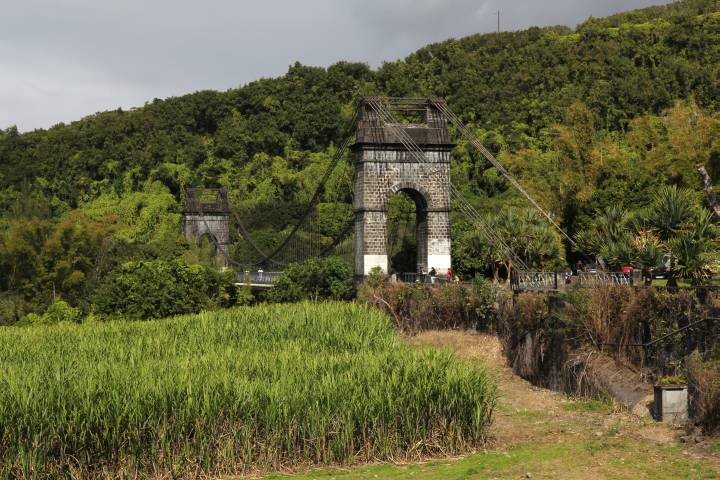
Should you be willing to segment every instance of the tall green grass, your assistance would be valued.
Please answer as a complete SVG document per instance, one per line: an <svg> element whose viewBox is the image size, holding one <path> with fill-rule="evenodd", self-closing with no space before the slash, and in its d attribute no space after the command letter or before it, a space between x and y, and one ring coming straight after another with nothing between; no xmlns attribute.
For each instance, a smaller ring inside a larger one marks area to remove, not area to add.
<svg viewBox="0 0 720 480"><path fill-rule="evenodd" d="M303 464L321 464L404 458L437 453L455 453L482 443L495 401L495 388L482 370L457 362L449 352L415 351L403 345L383 314L349 303L305 304L248 307L150 322L126 322L0 329L0 472L2 476L32 478L84 476L89 477L143 474L178 476L235 473Z"/></svg>

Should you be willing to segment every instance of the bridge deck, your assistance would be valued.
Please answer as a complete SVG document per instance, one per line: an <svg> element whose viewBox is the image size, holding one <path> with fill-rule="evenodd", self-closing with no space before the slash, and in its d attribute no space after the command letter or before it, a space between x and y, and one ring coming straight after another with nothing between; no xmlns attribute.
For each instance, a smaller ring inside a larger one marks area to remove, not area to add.
<svg viewBox="0 0 720 480"><path fill-rule="evenodd" d="M237 282L239 283L234 283L235 286L239 288L245 287L249 287L248 286L252 289L266 289L273 288L275 284L268 283L270 284L266 284L250 283L251 284Z"/></svg>

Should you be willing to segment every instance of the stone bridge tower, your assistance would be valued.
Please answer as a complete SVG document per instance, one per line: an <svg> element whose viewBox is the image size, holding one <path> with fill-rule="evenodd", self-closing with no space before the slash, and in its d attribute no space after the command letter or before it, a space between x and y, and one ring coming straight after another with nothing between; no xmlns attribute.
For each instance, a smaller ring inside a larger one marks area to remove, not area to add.
<svg viewBox="0 0 720 480"><path fill-rule="evenodd" d="M387 236L387 216L389 200L392 195L401 191L407 193L416 203L417 245L417 272L425 272L434 267L440 276L445 274L451 265L450 210L450 153L455 145L451 143L446 120L435 105L436 99L391 99L387 106L397 117L410 122L395 124L410 136L423 152L425 162L418 161L417 156L407 150L393 130L381 120L366 99L361 102L355 145L351 146L355 168L355 275L366 275L376 266L388 273Z"/></svg>
<svg viewBox="0 0 720 480"><path fill-rule="evenodd" d="M183 230L186 238L198 242L204 237L208 237L215 246L215 255L218 262L223 268L228 268L230 237L230 210L226 190L222 188L218 189L192 188L186 189L185 208L183 216Z"/></svg>

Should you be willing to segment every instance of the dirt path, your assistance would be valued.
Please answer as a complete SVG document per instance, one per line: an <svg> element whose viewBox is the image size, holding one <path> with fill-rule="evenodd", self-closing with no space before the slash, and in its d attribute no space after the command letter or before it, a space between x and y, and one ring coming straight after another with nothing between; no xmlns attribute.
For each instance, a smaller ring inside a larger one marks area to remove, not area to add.
<svg viewBox="0 0 720 480"><path fill-rule="evenodd" d="M588 458L580 452L577 456L578 461L568 465L560 461L554 469L550 457L547 472L540 472L540 477L571 478L626 478L623 472L627 470L640 474L639 478L654 478L643 474L643 464L660 464L667 462L669 467L684 458L690 462L698 461L697 472L699 478L720 478L720 453L718 441L710 439L698 444L681 443L680 438L686 431L650 420L638 418L609 403L593 401L573 401L562 394L534 386L513 373L507 364L498 338L492 335L453 331L432 331L423 333L409 340L412 345L451 349L467 361L484 363L497 381L500 396L494 422L491 428L491 441L487 451L506 451L537 446L541 449L564 445L572 449L580 445L593 453Z"/></svg>

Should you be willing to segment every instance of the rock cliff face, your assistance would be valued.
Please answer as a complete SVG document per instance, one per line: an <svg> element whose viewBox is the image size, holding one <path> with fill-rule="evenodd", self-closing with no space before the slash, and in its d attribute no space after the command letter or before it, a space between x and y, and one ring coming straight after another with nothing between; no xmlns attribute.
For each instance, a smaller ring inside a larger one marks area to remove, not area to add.
<svg viewBox="0 0 720 480"><path fill-rule="evenodd" d="M616 288L606 292L578 293L575 298L551 294L521 294L514 298L513 304L500 313L498 331L503 341L505 353L514 372L534 384L573 395L593 397L612 397L638 416L652 416L653 383L662 376L675 374L678 367L686 364L688 355L697 350L699 357L711 355L713 346L720 334L720 325L713 321L719 308L715 292L699 294L689 290L672 293L651 289ZM690 388L690 406L698 393ZM602 297L605 303L594 301Z"/></svg>

